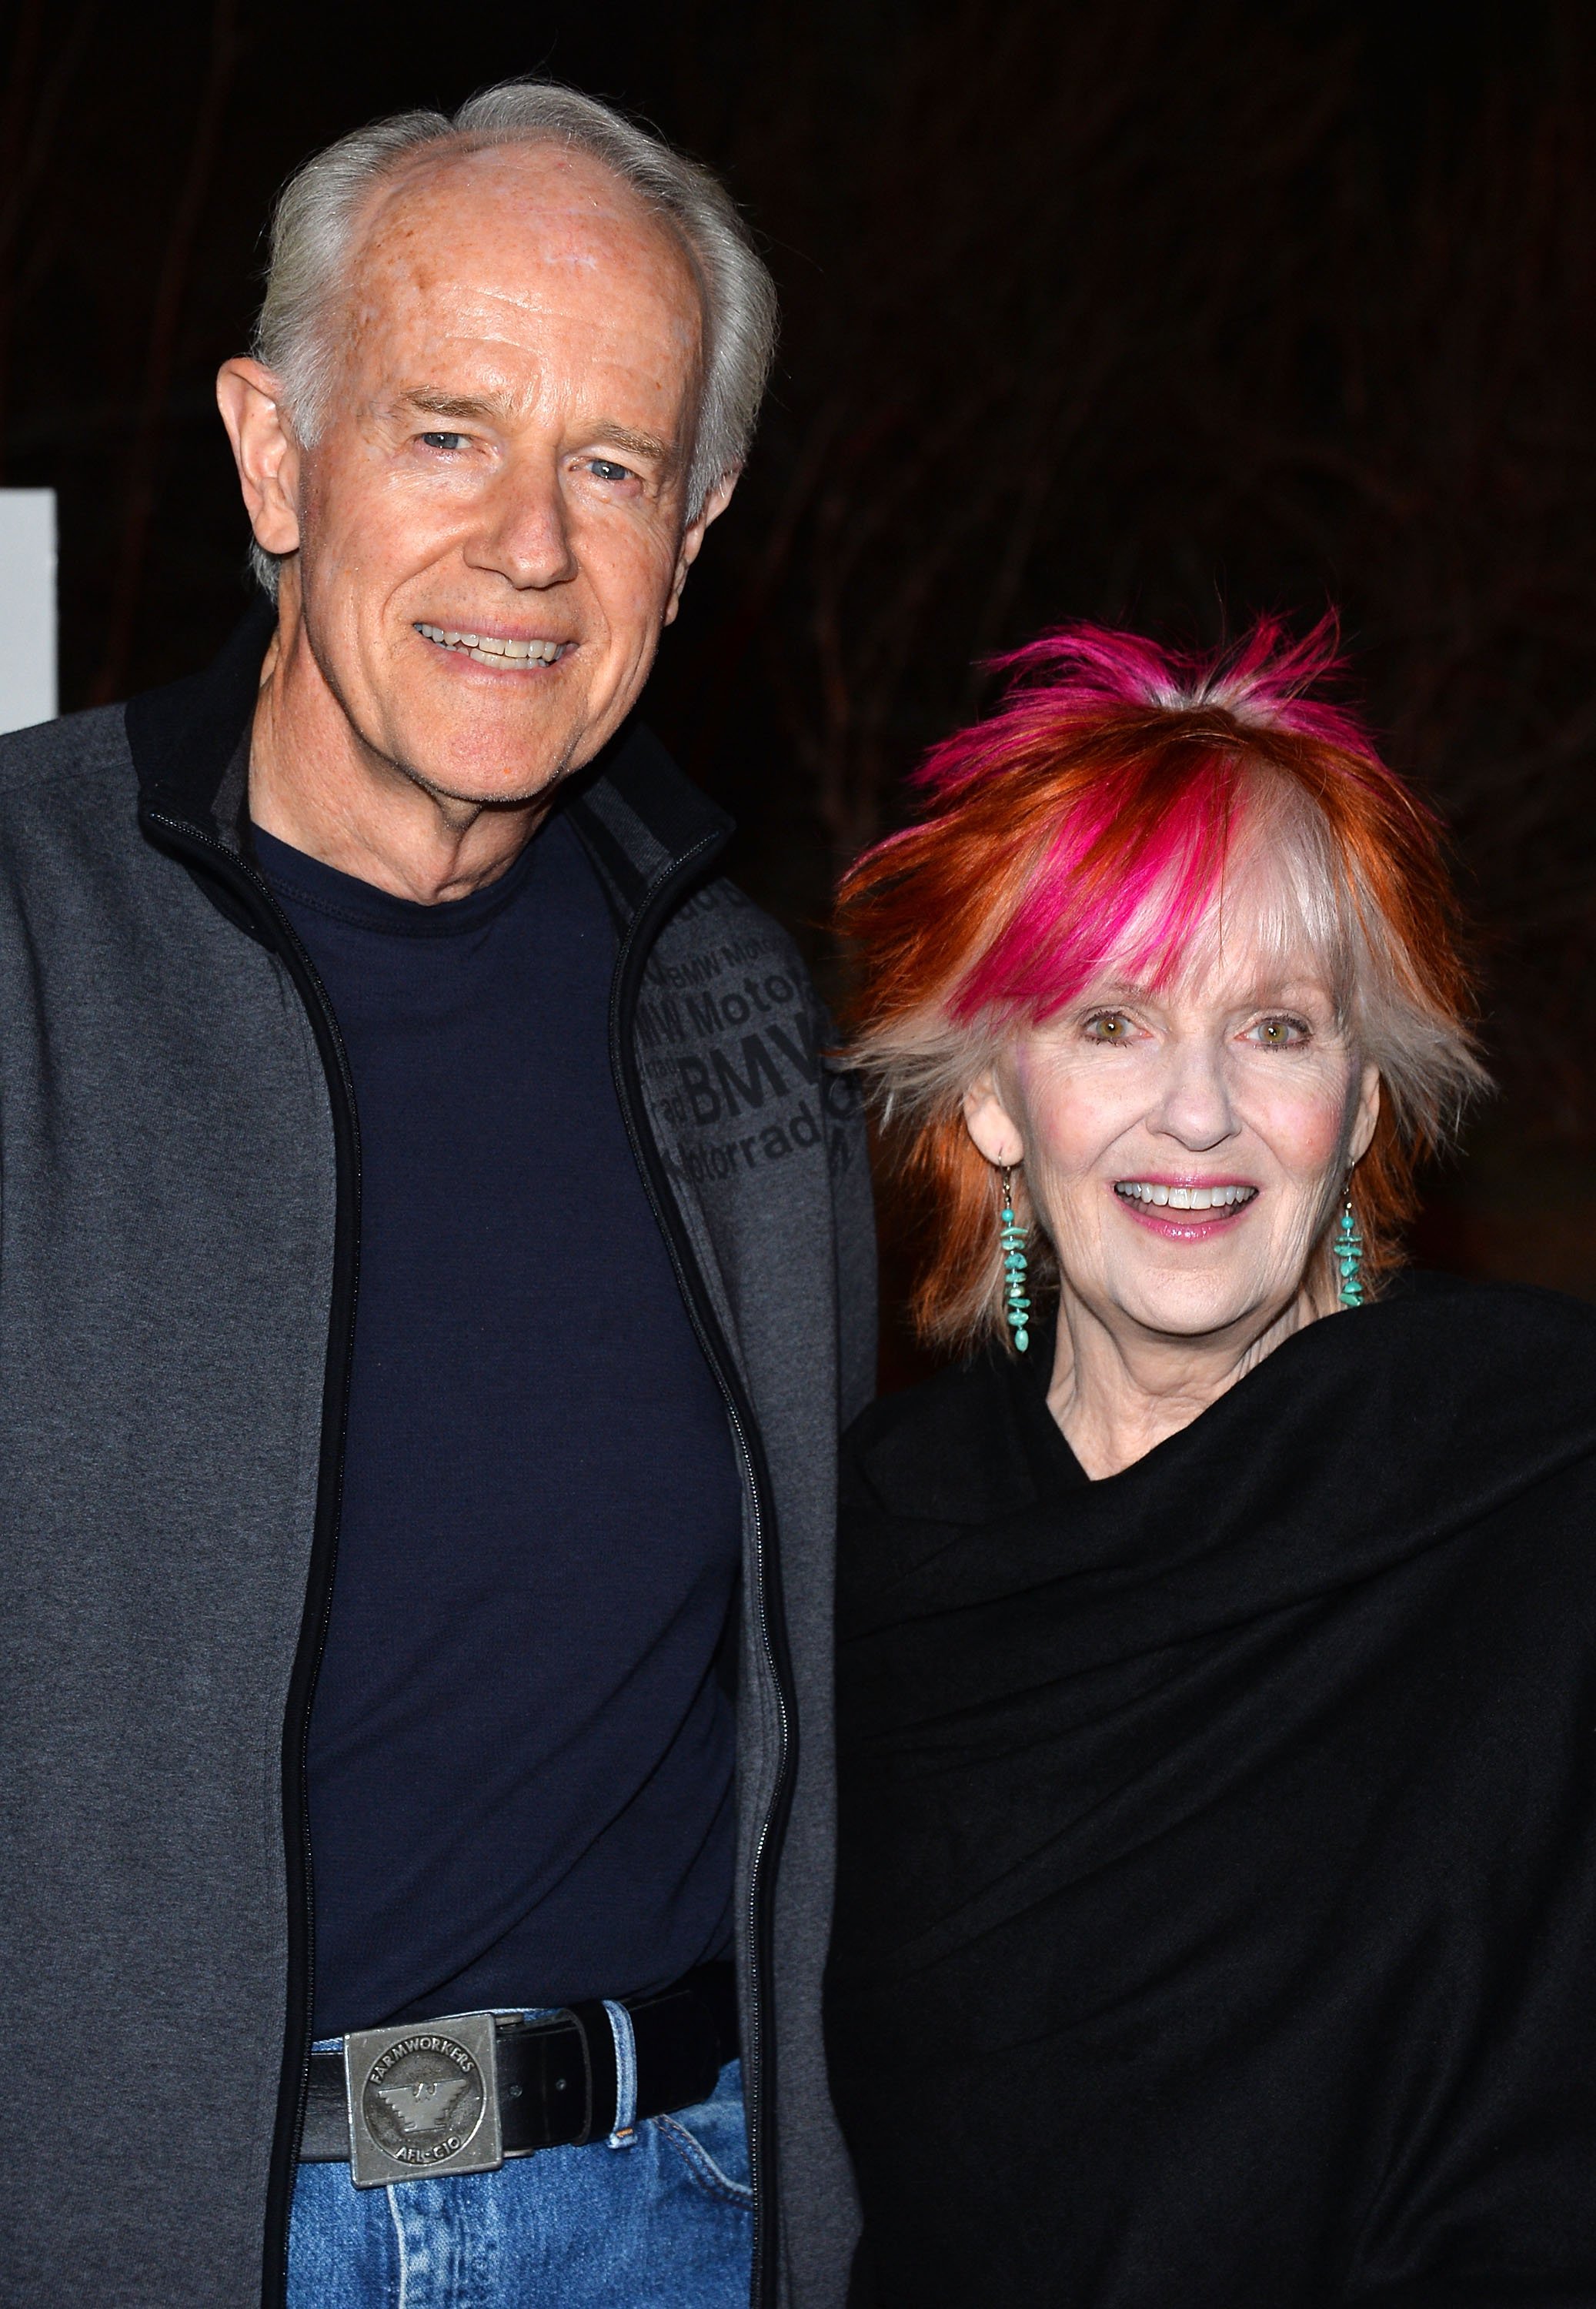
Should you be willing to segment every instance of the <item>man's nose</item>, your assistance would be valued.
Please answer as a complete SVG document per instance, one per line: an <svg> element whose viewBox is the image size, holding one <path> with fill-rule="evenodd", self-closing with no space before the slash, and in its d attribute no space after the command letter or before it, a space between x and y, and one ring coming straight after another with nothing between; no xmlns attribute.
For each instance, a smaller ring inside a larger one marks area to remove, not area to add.
<svg viewBox="0 0 1596 2309"><path fill-rule="evenodd" d="M1157 1109L1150 1120L1154 1130L1194 1152L1205 1151L1225 1141L1237 1128L1221 1051L1202 1039L1172 1043L1165 1053Z"/></svg>
<svg viewBox="0 0 1596 2309"><path fill-rule="evenodd" d="M556 471L520 465L503 474L485 503L482 526L467 550L468 564L503 576L517 589L546 589L571 581L578 572L568 514Z"/></svg>

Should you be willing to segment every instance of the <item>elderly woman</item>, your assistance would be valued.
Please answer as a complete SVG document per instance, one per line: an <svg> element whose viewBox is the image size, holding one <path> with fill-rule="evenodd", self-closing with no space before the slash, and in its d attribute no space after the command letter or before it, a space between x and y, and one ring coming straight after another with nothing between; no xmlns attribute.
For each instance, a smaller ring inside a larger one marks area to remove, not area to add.
<svg viewBox="0 0 1596 2309"><path fill-rule="evenodd" d="M842 917L862 965L857 1051L878 1091L886 1147L924 1213L920 1327L965 1360L864 1415L848 1449L840 1588L841 1854L828 2040L867 2221L853 2298L891 2309L1286 2309L1596 2303L1596 1313L1555 1295L1397 1274L1414 1172L1479 1082L1453 904L1433 821L1323 690L1330 644L1262 627L1223 664L1187 664L1128 636L1077 629L1035 644L999 713L942 747L921 774L925 814L852 871Z"/></svg>

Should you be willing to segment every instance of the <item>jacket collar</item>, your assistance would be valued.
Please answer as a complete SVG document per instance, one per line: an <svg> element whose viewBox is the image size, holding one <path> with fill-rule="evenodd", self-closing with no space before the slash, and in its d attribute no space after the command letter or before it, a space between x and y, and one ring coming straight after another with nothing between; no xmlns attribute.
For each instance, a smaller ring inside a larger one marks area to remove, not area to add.
<svg viewBox="0 0 1596 2309"><path fill-rule="evenodd" d="M276 623L273 607L263 598L254 602L212 664L204 670L134 697L125 708L126 729L143 806L178 818L237 850L245 805L246 743L259 689L261 666ZM654 735L634 715L588 768L573 779L569 809L626 912L635 911L648 888L690 859L702 868L720 852L733 830L733 821L686 779Z"/></svg>

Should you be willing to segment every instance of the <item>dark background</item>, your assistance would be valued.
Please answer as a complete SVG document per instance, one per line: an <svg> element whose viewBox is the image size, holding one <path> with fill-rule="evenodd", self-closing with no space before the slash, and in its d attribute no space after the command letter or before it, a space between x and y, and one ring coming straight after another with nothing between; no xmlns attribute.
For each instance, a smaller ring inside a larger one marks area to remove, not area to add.
<svg viewBox="0 0 1596 2309"><path fill-rule="evenodd" d="M982 701L981 658L1066 615L1132 623L1176 641L1213 640L1259 607L1307 619L1339 604L1360 689L1395 758L1449 817L1488 961L1491 1054L1504 1088L1460 1163L1433 1180L1419 1247L1438 1262L1596 1291L1596 9L1549 0L1426 9L1391 0L824 0L797 9L695 0L673 7L322 6L241 0L136 10L96 0L14 0L0 36L0 480L61 492L63 705L115 697L202 662L242 609L246 529L211 392L217 360L246 344L272 191L307 151L376 113L457 101L496 77L542 71L629 106L723 172L754 222L781 290L786 321L772 404L735 506L712 535L653 682L647 711L690 769L739 817L738 872L826 961L821 929L833 869L893 817L900 779L925 743Z"/></svg>

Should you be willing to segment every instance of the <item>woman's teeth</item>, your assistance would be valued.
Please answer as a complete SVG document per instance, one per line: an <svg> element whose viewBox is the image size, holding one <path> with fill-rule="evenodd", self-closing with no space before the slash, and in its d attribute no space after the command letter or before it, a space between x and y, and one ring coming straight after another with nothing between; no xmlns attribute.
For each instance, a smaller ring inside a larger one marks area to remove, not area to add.
<svg viewBox="0 0 1596 2309"><path fill-rule="evenodd" d="M418 623L416 629L429 641L444 647L461 649L481 662L498 664L510 663L552 664L563 653L565 644L554 640L505 638Z"/></svg>
<svg viewBox="0 0 1596 2309"><path fill-rule="evenodd" d="M1210 1187L1181 1187L1145 1181L1128 1180L1116 1183L1115 1193L1128 1200L1186 1210L1209 1210L1244 1205L1256 1197L1257 1189L1243 1185L1223 1185Z"/></svg>

